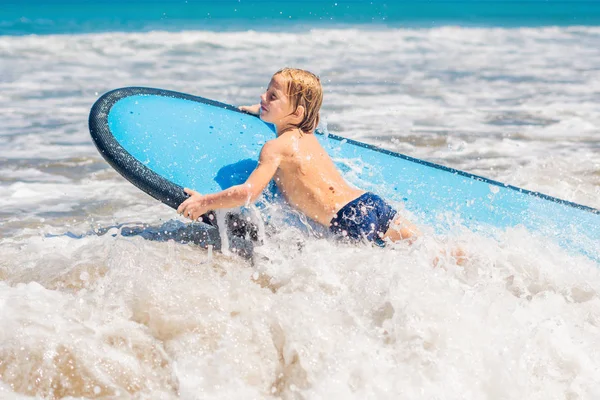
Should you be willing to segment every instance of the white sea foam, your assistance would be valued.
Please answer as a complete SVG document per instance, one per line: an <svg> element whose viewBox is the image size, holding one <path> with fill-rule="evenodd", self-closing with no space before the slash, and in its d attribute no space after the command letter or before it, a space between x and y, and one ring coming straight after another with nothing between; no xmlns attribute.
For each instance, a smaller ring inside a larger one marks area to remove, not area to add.
<svg viewBox="0 0 600 400"><path fill-rule="evenodd" d="M134 188L105 163L90 141L86 123L90 106L100 94L115 87L140 85L177 90L236 104L254 103L273 72L286 64L310 69L320 74L326 89L323 116L331 132L594 207L600 207L600 95L600 28L476 29L449 27L432 29L359 30L344 29L283 33L246 32L114 33L79 35L0 37L0 355L0 394L1 398L133 396L139 398L374 398L505 399L600 398L600 269L586 257L570 254L550 241L517 227L490 237L458 229L443 237L428 233L412 247L400 244L385 249L343 246L282 226L258 249L253 263L186 245L121 236L119 226L98 237L88 232L124 223L144 223L156 226L176 217L175 212ZM446 254L458 246L471 258L463 267ZM431 267L438 256L440 267Z"/></svg>

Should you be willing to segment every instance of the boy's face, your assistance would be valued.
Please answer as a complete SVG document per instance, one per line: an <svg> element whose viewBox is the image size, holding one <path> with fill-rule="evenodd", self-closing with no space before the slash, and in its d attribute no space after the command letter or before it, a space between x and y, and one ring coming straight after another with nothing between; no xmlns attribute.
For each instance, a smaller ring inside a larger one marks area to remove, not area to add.
<svg viewBox="0 0 600 400"><path fill-rule="evenodd" d="M260 117L263 121L275 124L276 125L281 125L287 122L293 112L292 107L286 94L283 80L279 75L275 75L272 79L266 91L261 95L260 112Z"/></svg>

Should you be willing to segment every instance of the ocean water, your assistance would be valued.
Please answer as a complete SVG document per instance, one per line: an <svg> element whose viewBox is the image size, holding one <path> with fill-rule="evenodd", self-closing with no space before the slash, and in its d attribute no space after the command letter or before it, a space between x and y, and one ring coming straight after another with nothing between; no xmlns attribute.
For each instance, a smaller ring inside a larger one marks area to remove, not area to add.
<svg viewBox="0 0 600 400"><path fill-rule="evenodd" d="M166 30L170 31L191 30L233 31L238 30L295 31L317 27L348 26L359 24L364 28L389 27L431 27L451 25L519 27L528 26L596 26L600 24L600 3L594 0L410 0L385 1L381 0L313 0L297 1L251 0L127 0L123 1L107 0L100 2L85 0L29 0L25 1L1 0L0 5L0 35L45 34L120 31L135 31Z"/></svg>
<svg viewBox="0 0 600 400"><path fill-rule="evenodd" d="M589 206L600 208L600 27L564 18L571 12L578 20L594 21L594 12L575 14L577 7L596 8L596 2L529 2L463 2L455 20L441 23L431 6L421 17L397 15L393 23L346 17L326 24L308 17L298 23L255 21L251 14L222 16L235 23L222 27L191 16L189 25L168 25L153 10L185 9L184 2L147 2L130 18L131 3L0 3L0 215L0 399L64 398L173 399L600 399L600 265L516 226L489 238L460 227L442 236L421 225L425 236L413 245L399 244L384 248L339 245L280 224L248 260L187 244L122 235L123 227L175 225L181 221L175 212L136 189L107 165L91 143L86 123L90 107L101 94L116 87L141 85L188 92L236 105L256 102L274 71L288 65L318 72L324 84L323 128L337 134ZM493 20L463 16L496 3L512 9L512 16ZM334 10L331 2L303 2L303 10L323 16L321 9ZM463 266L446 254L460 246L469 258ZM338 6L367 7L367 3L339 1ZM109 21L94 16L93 9L101 10ZM559 6L568 12L547 16ZM405 7L425 7L424 3L405 3ZM538 9L538 23L527 22Z"/></svg>

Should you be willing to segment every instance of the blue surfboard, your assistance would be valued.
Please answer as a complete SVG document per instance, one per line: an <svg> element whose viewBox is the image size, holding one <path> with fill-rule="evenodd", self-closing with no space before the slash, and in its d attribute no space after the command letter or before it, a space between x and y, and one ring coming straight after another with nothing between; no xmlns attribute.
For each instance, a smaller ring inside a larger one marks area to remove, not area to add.
<svg viewBox="0 0 600 400"><path fill-rule="evenodd" d="M103 157L123 176L142 190L175 209L186 197L182 187L192 187L202 193L216 192L245 181L256 165L260 150L265 142L275 137L272 127L258 118L239 111L236 107L196 96L159 89L132 87L113 90L101 96L92 107L89 119L91 136ZM567 250L580 253L600 263L600 210L527 190L334 135L317 132L318 138L347 179L358 187L375 192L394 202L400 202L418 218L417 222L434 225L439 232L450 228L448 216L471 229L487 231L522 225L532 232L553 239Z"/></svg>

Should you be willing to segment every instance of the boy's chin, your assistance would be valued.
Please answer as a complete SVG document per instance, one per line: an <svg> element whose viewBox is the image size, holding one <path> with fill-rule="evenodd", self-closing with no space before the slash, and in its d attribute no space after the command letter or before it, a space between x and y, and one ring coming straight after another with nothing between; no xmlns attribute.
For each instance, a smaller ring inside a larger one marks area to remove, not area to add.
<svg viewBox="0 0 600 400"><path fill-rule="evenodd" d="M269 118L261 113L259 113L259 117L263 122L272 123L273 123Z"/></svg>

